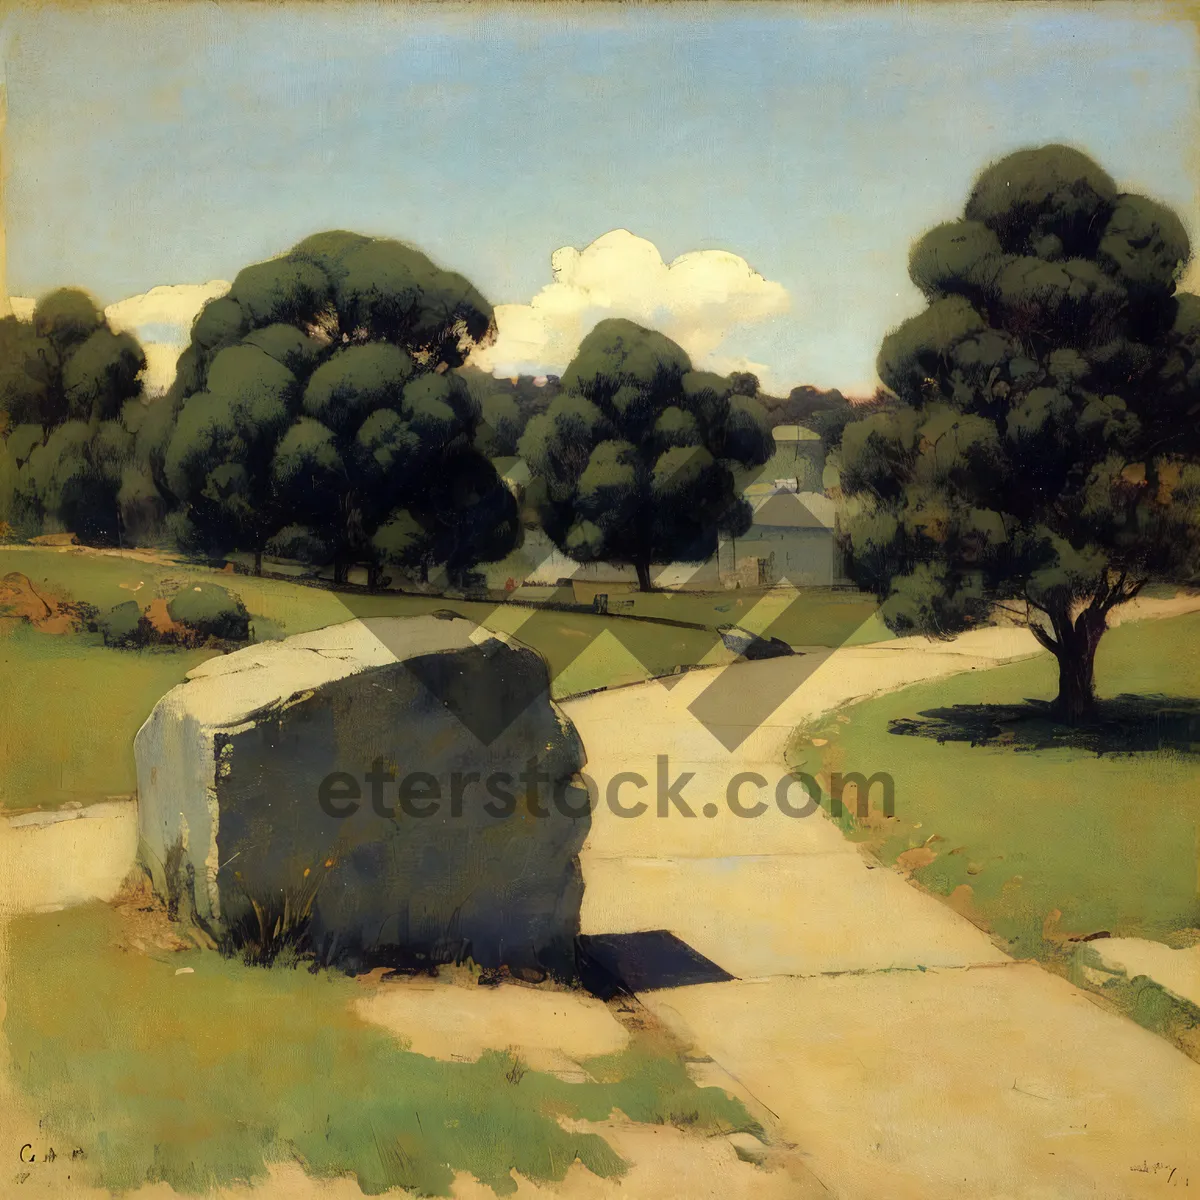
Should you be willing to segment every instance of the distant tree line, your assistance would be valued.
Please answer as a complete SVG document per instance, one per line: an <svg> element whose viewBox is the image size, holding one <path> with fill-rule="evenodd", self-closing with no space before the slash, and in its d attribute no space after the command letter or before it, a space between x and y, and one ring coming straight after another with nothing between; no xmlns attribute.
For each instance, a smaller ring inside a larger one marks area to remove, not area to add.
<svg viewBox="0 0 1200 1200"><path fill-rule="evenodd" d="M698 372L675 341L627 320L603 320L586 336L562 378L498 380L465 366L470 351L494 334L493 309L472 284L402 243L336 231L307 238L281 257L246 267L197 317L169 393L151 402L140 390L145 358L135 338L112 329L90 297L68 288L42 298L29 321L0 319L0 530L19 537L62 528L97 546L167 541L199 556L278 555L329 569L338 582L357 566L376 584L393 570L422 579L439 567L452 579L509 553L533 524L574 560L628 564L646 588L654 564L708 559L722 533L738 536L751 521L741 484L774 453L773 428L806 424L825 441L854 577L876 593L891 628L945 638L1008 607L1059 660L1058 715L1077 723L1094 709L1094 656L1112 611L1154 581L1200 577L1200 298L1177 290L1192 248L1177 214L1148 196L1122 192L1100 166L1074 148L1050 145L1010 155L980 174L959 218L933 228L912 246L908 271L928 304L884 338L876 364L884 387L866 402L804 386L781 398L763 394L755 375ZM532 474L521 496L496 465L519 454Z"/></svg>
<svg viewBox="0 0 1200 1200"><path fill-rule="evenodd" d="M496 456L516 455L519 438L532 418L546 412L553 400L562 390L562 379L557 376L496 377L467 365L461 371L472 393L481 404L487 452ZM836 389L823 390L810 385L801 385L791 390L787 396L776 396L761 391L758 378L751 373L735 373L729 376L729 387L739 394L757 399L771 429L783 425L801 425L820 435L823 441L835 444L844 425L856 415L860 416L887 401L882 388L870 397L850 399Z"/></svg>
<svg viewBox="0 0 1200 1200"><path fill-rule="evenodd" d="M169 392L157 399L142 395L143 352L133 336L112 330L93 300L67 288L40 300L31 321L0 320L0 528L17 537L65 529L92 545L169 544L206 559L246 554L259 571L266 554L327 568L338 583L359 566L374 586L394 571L424 581L436 567L458 582L477 564L500 560L520 544L524 523L539 525L570 557L630 565L646 588L651 565L710 558L720 533L744 531L751 515L734 482L738 472L765 463L775 447L754 377L697 373L678 344L630 321L601 321L562 378L497 380L464 365L472 349L494 334L493 309L472 284L401 242L335 231L309 237L278 258L248 266L198 314ZM534 478L522 496L499 473L496 462L519 454L527 460Z"/></svg>

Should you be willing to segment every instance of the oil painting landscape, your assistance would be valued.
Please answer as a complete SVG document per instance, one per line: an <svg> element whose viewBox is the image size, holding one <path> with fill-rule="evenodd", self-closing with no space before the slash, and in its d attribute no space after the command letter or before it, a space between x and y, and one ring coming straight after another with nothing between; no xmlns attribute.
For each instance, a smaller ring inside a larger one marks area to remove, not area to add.
<svg viewBox="0 0 1200 1200"><path fill-rule="evenodd" d="M1200 12L1175 3L371 3L12 0L0 26L0 1197L451 1197L457 1200L1140 1200L1200 1185Z"/></svg>

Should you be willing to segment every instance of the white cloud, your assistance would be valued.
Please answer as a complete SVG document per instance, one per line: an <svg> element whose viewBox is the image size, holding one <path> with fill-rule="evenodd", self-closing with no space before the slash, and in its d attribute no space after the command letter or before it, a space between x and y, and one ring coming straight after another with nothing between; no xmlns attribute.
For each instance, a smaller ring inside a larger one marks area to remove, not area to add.
<svg viewBox="0 0 1200 1200"><path fill-rule="evenodd" d="M769 382L774 386L775 382L772 378L772 368L767 364L755 361L743 355L724 356L720 355L709 355L704 367L720 375L727 375L737 372L754 374L765 385Z"/></svg>
<svg viewBox="0 0 1200 1200"><path fill-rule="evenodd" d="M143 326L170 326L178 330L178 336L171 338L171 343L187 344L193 320L205 303L226 293L231 285L227 281L213 280L202 284L162 285L108 306L105 310L105 314L113 328L135 333Z"/></svg>
<svg viewBox="0 0 1200 1200"><path fill-rule="evenodd" d="M150 394L157 394L166 391L174 381L179 357L186 346L173 343L142 342L142 347L147 364L142 374L143 385L146 392Z"/></svg>
<svg viewBox="0 0 1200 1200"><path fill-rule="evenodd" d="M605 234L582 250L565 246L552 254L553 280L527 303L496 306L497 335L492 343L474 352L472 364L498 375L563 373L583 338L601 318L621 316L660 330L679 343L699 368L730 370L726 364L746 361L737 354L721 353L731 332L777 317L790 309L790 296L782 285L764 278L739 256L724 250L691 251L666 264L654 243L621 229Z"/></svg>
<svg viewBox="0 0 1200 1200"><path fill-rule="evenodd" d="M174 380L178 357L189 343L192 323L205 303L226 293L231 285L227 281L214 280L201 284L161 285L108 306L104 313L113 328L133 333L140 339L148 362L142 377L146 391L153 393L165 391Z"/></svg>

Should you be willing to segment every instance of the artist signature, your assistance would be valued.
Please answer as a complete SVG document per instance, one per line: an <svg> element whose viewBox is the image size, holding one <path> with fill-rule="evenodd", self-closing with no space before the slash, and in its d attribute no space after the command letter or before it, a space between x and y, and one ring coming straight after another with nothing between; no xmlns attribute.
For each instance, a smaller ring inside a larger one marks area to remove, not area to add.
<svg viewBox="0 0 1200 1200"><path fill-rule="evenodd" d="M1190 1187L1190 1178L1178 1174L1178 1167L1160 1162L1150 1163L1147 1159L1142 1162L1129 1167L1132 1172L1156 1176L1165 1175L1164 1182L1176 1186Z"/></svg>
<svg viewBox="0 0 1200 1200"><path fill-rule="evenodd" d="M52 1145L39 1149L32 1143L27 1142L20 1147L19 1158L22 1165L28 1168L37 1164L49 1164L65 1158L69 1162L78 1162L87 1157L83 1148L76 1147L68 1151L58 1152ZM31 1177L32 1171L24 1170L15 1176L16 1184L23 1184Z"/></svg>
<svg viewBox="0 0 1200 1200"><path fill-rule="evenodd" d="M42 1155L38 1154L32 1143L25 1143L19 1151L20 1161L24 1164L30 1164L38 1162L53 1163L61 1156L51 1145ZM78 1160L86 1157L84 1150L77 1147L69 1152L69 1159Z"/></svg>

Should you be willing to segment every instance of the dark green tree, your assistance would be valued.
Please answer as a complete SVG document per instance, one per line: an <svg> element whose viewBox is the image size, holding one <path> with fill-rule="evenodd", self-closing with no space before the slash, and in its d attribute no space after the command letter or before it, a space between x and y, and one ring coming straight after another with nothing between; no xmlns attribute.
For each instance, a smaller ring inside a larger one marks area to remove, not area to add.
<svg viewBox="0 0 1200 1200"><path fill-rule="evenodd" d="M472 395L480 405L482 416L479 444L490 457L507 457L516 455L520 437L532 416L545 412L560 389L560 380L554 376L539 376L496 377L468 364L458 372L466 382Z"/></svg>
<svg viewBox="0 0 1200 1200"><path fill-rule="evenodd" d="M479 406L481 417L478 440L480 448L491 458L515 456L517 447L524 426L524 421L509 381L496 380L477 370L464 370L461 375L471 397Z"/></svg>
<svg viewBox="0 0 1200 1200"><path fill-rule="evenodd" d="M340 583L354 564L366 565L374 582L387 564L424 573L442 564L453 575L509 551L520 533L515 501L485 457L473 446L481 412L454 369L492 329L492 308L464 278L439 268L417 250L395 241L336 231L304 239L285 256L241 270L227 296L212 301L199 313L163 418L148 427L146 451L162 485L181 509L184 544L213 553L237 550L254 554L257 569L267 548L331 567ZM465 497L474 489L488 501L472 509ZM459 528L484 519L493 522L486 530ZM396 530L412 527L413 538L397 540Z"/></svg>
<svg viewBox="0 0 1200 1200"><path fill-rule="evenodd" d="M158 511L152 485L134 461L134 439L125 420L140 395L145 356L134 336L111 330L103 313L84 291L62 288L40 299L29 322L10 318L0 321L0 410L6 438L7 477L12 496L5 502L18 528L31 532L60 527L74 532L84 543L111 545L137 539Z"/></svg>
<svg viewBox="0 0 1200 1200"><path fill-rule="evenodd" d="M1148 197L1122 192L1099 166L1074 148L1052 145L1009 155L980 174L960 220L935 227L911 248L910 273L929 306L883 339L877 370L893 397L887 408L845 425L840 446L840 485L846 497L849 542L858 578L876 591L891 629L944 637L986 620L997 604L1011 609L1058 660L1059 684L1054 710L1065 723L1083 722L1094 709L1094 658L1112 610L1135 596L1149 581L1191 578L1200 562L1200 461L1197 440L1200 387L1200 298L1175 291L1191 250L1176 214Z"/></svg>
<svg viewBox="0 0 1200 1200"><path fill-rule="evenodd" d="M775 447L764 415L755 398L735 392L736 381L693 370L686 353L666 336L618 318L601 321L584 340L562 380L562 390L545 413L531 418L519 446L535 477L526 496L555 545L578 562L605 561L634 566L641 590L650 590L650 566L677 561L702 562L715 552L720 531L738 536L749 527L752 510L736 489L735 472L765 463Z"/></svg>
<svg viewBox="0 0 1200 1200"><path fill-rule="evenodd" d="M7 427L29 424L42 427L44 441L53 429L69 420L89 422L119 418L123 405L141 394L140 374L146 365L144 353L132 334L113 332L100 309L87 294L76 289L59 289L43 297L36 305L31 322L10 317L0 320L0 405Z"/></svg>
<svg viewBox="0 0 1200 1200"><path fill-rule="evenodd" d="M10 316L0 319L0 410L6 435L16 426L36 424L40 430L40 419L46 407L50 376L51 347L47 340L36 337L32 323Z"/></svg>
<svg viewBox="0 0 1200 1200"><path fill-rule="evenodd" d="M35 444L17 474L14 501L18 528L45 530L57 528L73 532L85 545L117 546L137 539L126 531L130 513L123 507L136 483L137 472L132 466L134 440L119 420L98 422L68 421L54 427L45 443Z"/></svg>

